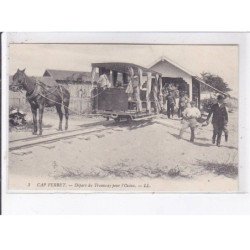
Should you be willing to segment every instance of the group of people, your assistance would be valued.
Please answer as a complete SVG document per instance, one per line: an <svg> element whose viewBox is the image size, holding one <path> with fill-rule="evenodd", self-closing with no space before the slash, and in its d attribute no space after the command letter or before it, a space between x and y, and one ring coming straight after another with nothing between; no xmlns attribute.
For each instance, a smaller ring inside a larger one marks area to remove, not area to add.
<svg viewBox="0 0 250 250"><path fill-rule="evenodd" d="M178 117L181 118L182 116L182 114L188 103L190 102L188 97L186 93L187 92L181 92L180 95L177 89L171 89L173 90L168 90L166 96L166 102L165 100L167 107L167 114L168 118L173 118L176 105L177 105L176 100L176 98L179 94L178 112Z"/></svg>
<svg viewBox="0 0 250 250"><path fill-rule="evenodd" d="M167 115L168 118L173 118L175 108L177 105L176 99L177 95L179 99L178 104L178 117L182 119L181 122L182 124L179 135L179 138L182 138L184 131L190 128L191 134L190 141L194 143L195 135L195 130L197 127L199 118L201 118L201 114L200 110L196 107L196 103L194 101L190 101L185 91L179 92L175 86L170 83L168 87L165 91L166 95ZM213 133L212 138L212 143L217 145L219 147L221 143L222 134L224 131L225 137L225 141L228 142L228 131L227 127L228 121L228 114L227 109L224 102L224 98L222 95L218 95L217 99L217 103L212 105L205 121L204 122L205 125L208 125L211 117L212 116Z"/></svg>
<svg viewBox="0 0 250 250"><path fill-rule="evenodd" d="M217 103L212 105L206 120L205 122L208 126L211 116L212 116L213 133L212 138L212 143L218 145L216 146L220 147L222 134L224 132L225 136L225 140L227 143L228 139L228 131L227 127L228 121L228 114L227 109L225 105L223 96L222 95L218 95L217 99ZM195 102L191 101L187 106L182 113L182 127L181 127L179 136L181 139L184 132L187 128L190 128L191 132L190 142L194 142L195 136L195 128L196 130L198 124L197 119L201 117L201 113L199 109L195 106Z"/></svg>
<svg viewBox="0 0 250 250"><path fill-rule="evenodd" d="M167 107L167 118L173 118L175 109L177 105L176 100L178 95L179 100L178 103L178 117L182 119L182 124L179 135L179 138L182 138L184 131L190 128L191 134L190 141L194 143L195 135L195 130L198 125L198 120L201 116L201 111L196 107L196 103L194 101L190 101L186 92L185 91L179 92L173 84L169 84L168 88L165 91L165 100ZM224 103L224 98L222 95L218 95L217 99L217 103L212 105L209 113L205 122L207 125L212 115L213 132L212 143L217 145L219 148L221 141L223 131L225 135L225 141L228 141L228 131L227 127L228 121L228 114L227 109ZM128 84L126 91L129 95L129 99L133 99L136 101L137 111L141 113L142 107L140 96L140 87L138 83L138 79L135 79ZM110 84L109 80L106 74L102 74L98 81L98 86L104 88L109 88Z"/></svg>
<svg viewBox="0 0 250 250"><path fill-rule="evenodd" d="M129 73L130 77L128 79L127 86L125 91L128 95L128 101L129 109L131 109L133 108L133 104L135 101L136 105L136 109L138 113L142 112L142 103L140 97L140 89L141 87L139 83L139 78L136 74L135 76L132 68L130 68L130 71L133 71ZM102 74L101 74L97 82L98 87L103 89L110 88L111 86L111 84L106 74L104 73ZM117 82L119 83L115 86L117 87L121 87L121 83Z"/></svg>

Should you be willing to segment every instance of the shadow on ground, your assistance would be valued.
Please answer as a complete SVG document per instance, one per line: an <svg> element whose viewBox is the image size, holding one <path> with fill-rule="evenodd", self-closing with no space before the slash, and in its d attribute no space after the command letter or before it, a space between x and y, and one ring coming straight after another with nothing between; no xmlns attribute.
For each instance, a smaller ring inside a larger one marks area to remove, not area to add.
<svg viewBox="0 0 250 250"><path fill-rule="evenodd" d="M179 138L179 135L171 133L168 133L177 139L180 140L183 140L191 143L198 146L202 146L209 147L214 145L207 143L202 143L198 142L194 141L196 142L191 142L187 139L182 138L182 139ZM200 138L199 139L200 141Z"/></svg>
<svg viewBox="0 0 250 250"><path fill-rule="evenodd" d="M140 128L151 125L155 123L153 120L154 119L146 119L144 120L138 120L140 121L135 120L130 122L124 121L120 121L122 122L117 123L114 121L113 120L109 121L101 121L87 124L83 124L79 125L78 126L82 128L88 128L96 126L101 125L105 127L112 127L123 128L127 128L130 130L131 130L135 129Z"/></svg>
<svg viewBox="0 0 250 250"><path fill-rule="evenodd" d="M85 124L77 125L82 128L87 128L100 125L107 126L109 126L113 124L112 122L108 121L100 121L96 122L90 123Z"/></svg>
<svg viewBox="0 0 250 250"><path fill-rule="evenodd" d="M116 126L122 128L128 128L130 130L134 130L140 128L141 128L152 125L156 123L153 119L147 119L143 120L135 120L129 123L128 122L124 122L116 123Z"/></svg>

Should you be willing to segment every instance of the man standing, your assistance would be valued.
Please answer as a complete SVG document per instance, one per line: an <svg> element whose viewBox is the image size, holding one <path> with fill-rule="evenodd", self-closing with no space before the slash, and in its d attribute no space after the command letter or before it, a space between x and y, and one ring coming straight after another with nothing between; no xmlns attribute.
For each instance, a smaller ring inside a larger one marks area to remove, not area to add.
<svg viewBox="0 0 250 250"><path fill-rule="evenodd" d="M100 76L97 82L99 88L104 88L102 89L109 88L111 87L111 84L106 74L105 73L101 75Z"/></svg>
<svg viewBox="0 0 250 250"><path fill-rule="evenodd" d="M187 128L190 128L191 132L190 142L194 142L195 136L195 129L197 125L197 117L198 119L201 115L201 114L198 108L195 107L195 102L191 101L190 103L190 107L188 104L188 107L184 110L182 114L183 116L182 125L179 136L180 138L181 139L184 132Z"/></svg>
<svg viewBox="0 0 250 250"><path fill-rule="evenodd" d="M170 91L167 96L167 115L169 119L171 114L172 118L173 118L174 112L174 108L176 104L176 99L175 101L174 93L171 91Z"/></svg>
<svg viewBox="0 0 250 250"><path fill-rule="evenodd" d="M212 119L213 129L213 133L212 142L214 145L216 141L217 146L220 147L221 139L222 132L224 131L225 135L225 139L226 143L228 140L228 132L227 128L228 120L228 113L226 107L224 103L224 99L222 95L218 95L217 99L217 103L213 105L212 106L207 118L207 123L209 123L209 118L210 120L211 115L213 115Z"/></svg>
<svg viewBox="0 0 250 250"><path fill-rule="evenodd" d="M180 93L179 102L178 116L179 118L183 116L183 114L182 114L184 110L187 106L187 104L189 101L189 99L185 91L184 91Z"/></svg>

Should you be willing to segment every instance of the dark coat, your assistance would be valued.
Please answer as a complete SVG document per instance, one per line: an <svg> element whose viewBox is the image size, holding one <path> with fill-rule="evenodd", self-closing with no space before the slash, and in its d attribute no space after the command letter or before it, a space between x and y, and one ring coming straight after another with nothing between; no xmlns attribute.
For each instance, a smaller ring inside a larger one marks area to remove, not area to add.
<svg viewBox="0 0 250 250"><path fill-rule="evenodd" d="M174 96L173 97L170 93L169 95L167 95L166 99L167 97L167 105L175 105L176 103Z"/></svg>
<svg viewBox="0 0 250 250"><path fill-rule="evenodd" d="M213 104L210 111L208 116L207 119L208 120L210 119L211 115L213 115L212 120L212 124L214 124L220 127L223 127L226 123L227 125L228 119L228 113L225 104L221 104L221 106L218 105L218 102L217 104Z"/></svg>

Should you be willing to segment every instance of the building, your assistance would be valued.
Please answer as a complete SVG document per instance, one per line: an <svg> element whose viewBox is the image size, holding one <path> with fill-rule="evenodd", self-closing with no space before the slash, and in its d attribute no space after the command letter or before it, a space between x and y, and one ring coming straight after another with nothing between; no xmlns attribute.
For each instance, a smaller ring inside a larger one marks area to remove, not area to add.
<svg viewBox="0 0 250 250"><path fill-rule="evenodd" d="M62 70L46 69L43 75L45 77L52 77L57 83L64 84L80 84L84 83L87 84L91 84L91 72L87 72L75 71Z"/></svg>
<svg viewBox="0 0 250 250"><path fill-rule="evenodd" d="M158 72L162 74L162 81L163 87L167 87L170 83L176 86L180 92L185 91L191 100L196 101L198 106L200 105L200 82L196 76L192 73L182 67L169 59L165 57L162 57L156 61L150 68L151 69Z"/></svg>
<svg viewBox="0 0 250 250"><path fill-rule="evenodd" d="M207 84L194 74L171 60L164 56L163 56L151 65L150 68L151 69L158 72L162 74L162 81L163 87L167 87L170 83L176 86L180 92L185 91L188 95L190 99L196 102L198 107L200 107L201 93L200 88L201 84L208 85L211 89L211 90L221 94L226 95L226 94Z"/></svg>
<svg viewBox="0 0 250 250"><path fill-rule="evenodd" d="M45 85L50 86L55 86L59 84L51 77L45 76L42 77L35 77L37 80L43 82Z"/></svg>
<svg viewBox="0 0 250 250"><path fill-rule="evenodd" d="M78 71L58 70L50 69L46 69L43 75L43 78L51 78L58 84L67 84L66 88L70 91L71 97L82 97L82 96L86 97L90 97L91 93L92 85L91 81L92 79L91 72ZM99 76L97 74L96 78ZM93 79L96 81L98 79Z"/></svg>

